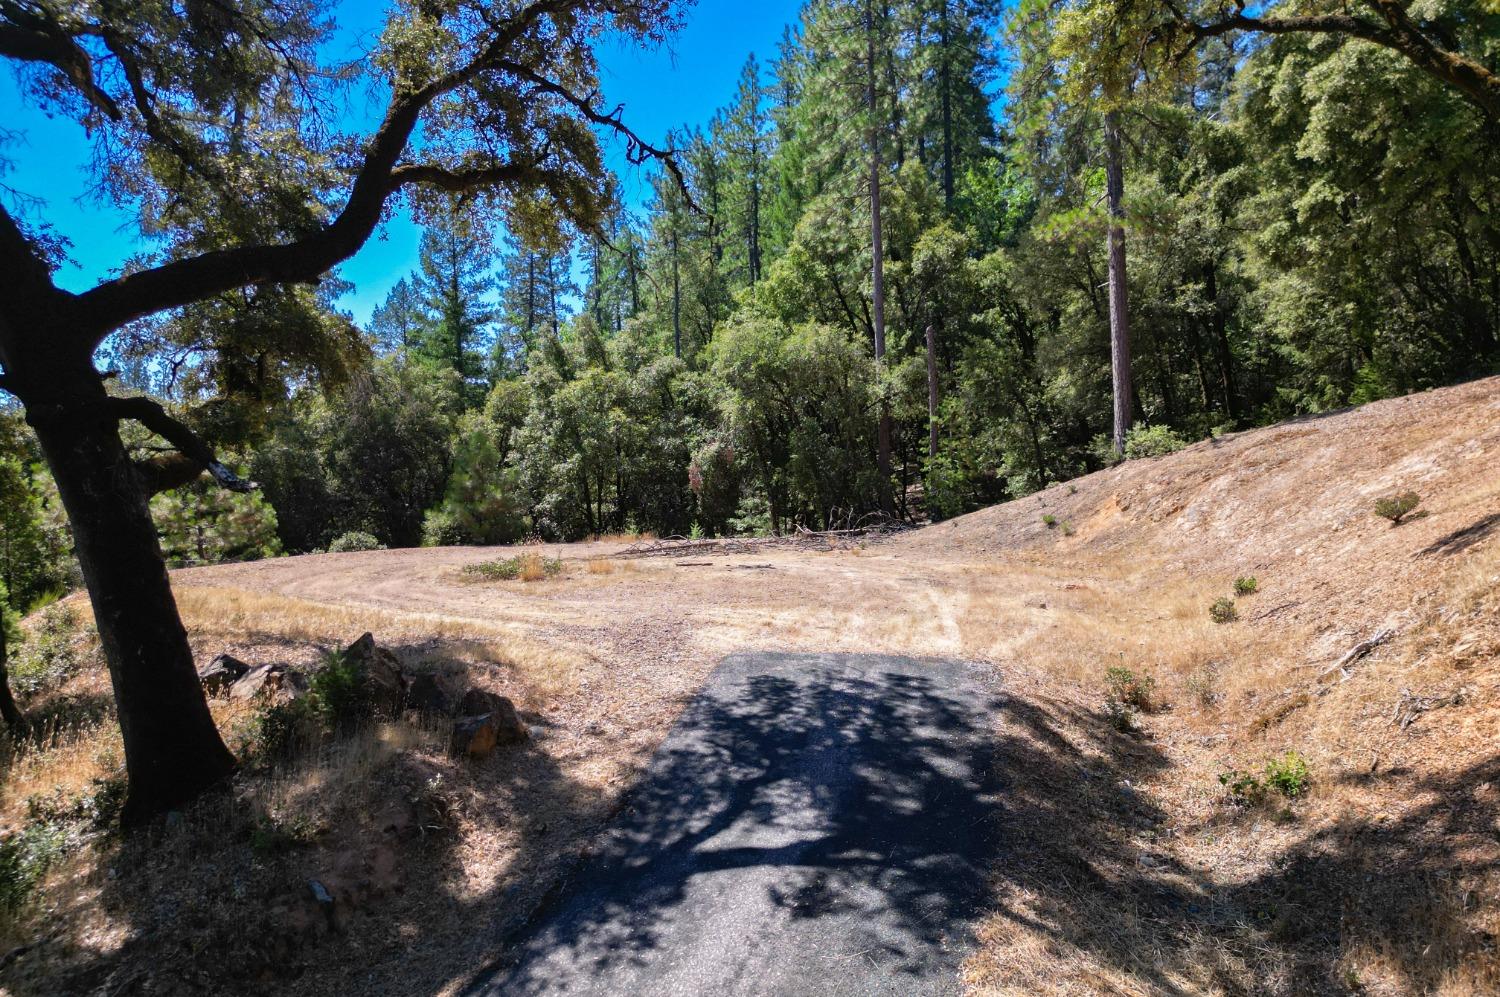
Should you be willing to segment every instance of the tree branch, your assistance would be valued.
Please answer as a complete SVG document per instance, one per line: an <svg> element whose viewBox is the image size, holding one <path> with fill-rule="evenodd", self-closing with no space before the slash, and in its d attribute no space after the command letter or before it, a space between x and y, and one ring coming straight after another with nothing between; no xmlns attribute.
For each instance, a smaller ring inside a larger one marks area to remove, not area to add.
<svg viewBox="0 0 1500 997"><path fill-rule="evenodd" d="M650 159L661 162L672 175L692 211L699 214L704 214L694 200L690 189L672 151L660 149L643 139L620 119L624 104L607 113L596 110L592 105L592 97L579 96L561 84L541 76L529 67L505 60L496 63L496 68L533 84L538 90L558 97L576 109L581 115L594 124L611 129L627 140L627 161L633 165L639 165Z"/></svg>
<svg viewBox="0 0 1500 997"><path fill-rule="evenodd" d="M1313 33L1346 35L1396 51L1425 73L1457 90L1491 120L1500 120L1500 75L1460 53L1442 47L1432 40L1409 16L1398 0L1364 0L1385 22L1384 26L1349 14L1296 15L1281 17L1255 17L1246 15L1241 4L1236 10L1208 23L1188 22L1174 6L1173 15L1192 39L1188 51L1201 40L1241 31L1269 34Z"/></svg>
<svg viewBox="0 0 1500 997"><path fill-rule="evenodd" d="M171 416L160 404L150 398L140 397L108 399L108 410L115 419L136 421L177 448L178 454L154 458L135 464L150 494L187 483L206 470L225 489L242 493L252 491L257 487L255 483L240 478L218 461L211 448L187 426Z"/></svg>
<svg viewBox="0 0 1500 997"><path fill-rule="evenodd" d="M11 281L28 284L35 288L53 289L50 269L18 222L4 206L0 203L0 273L6 274L7 284Z"/></svg>
<svg viewBox="0 0 1500 997"><path fill-rule="evenodd" d="M88 54L55 22L10 0L2 0L0 7L0 56L22 61L43 62L58 70L97 109L113 120L119 120L122 114L113 99L96 85L93 76L93 64Z"/></svg>
<svg viewBox="0 0 1500 997"><path fill-rule="evenodd" d="M204 299L241 286L271 283L302 283L313 281L359 250L378 226L386 200L400 185L394 174L423 111L438 98L473 81L482 72L496 68L504 51L542 17L558 14L580 5L584 0L535 0L500 27L481 53L467 64L415 90L404 89L398 81L383 120L371 140L343 208L332 222L307 236L289 243L237 247L170 262L105 282L74 299L78 327L92 350L113 330L133 319ZM420 173L407 173L408 181L415 182ZM428 176L439 177L438 168L429 168Z"/></svg>

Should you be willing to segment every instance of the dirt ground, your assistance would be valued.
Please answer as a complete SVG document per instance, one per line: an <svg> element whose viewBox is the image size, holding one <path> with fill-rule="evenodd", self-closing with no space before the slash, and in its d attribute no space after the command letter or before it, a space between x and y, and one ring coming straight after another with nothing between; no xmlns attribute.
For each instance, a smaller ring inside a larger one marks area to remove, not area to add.
<svg viewBox="0 0 1500 997"><path fill-rule="evenodd" d="M964 981L985 994L1200 993L1486 993L1500 989L1500 698L1500 378L1205 442L1165 458L1137 461L1007 504L868 546L631 558L626 540L545 549L564 563L560 576L537 582L477 580L462 569L511 552L452 548L325 555L180 571L173 580L197 653L306 662L368 629L414 667L456 671L516 700L536 737L477 766L445 759L437 732L389 724L253 790L256 821L290 813L317 825L270 856L210 833L240 818L190 815L146 844L101 843L48 881L53 939L0 971L7 992L187 992L439 993L459 990L605 823L685 702L723 654L740 651L858 651L958 657L992 666L1008 691L1000 743L1008 858L993 874L994 903ZM6 821L35 788L97 779L107 722L17 762L4 788ZM1290 750L1307 760L1308 792L1248 804L1230 799L1220 774L1258 771ZM298 901L309 877L337 880L346 866L354 918L309 928ZM1149 677L1155 686L1123 724L1105 703L1109 667ZM431 834L388 834L392 786L412 810L437 813ZM1394 527L1372 513L1377 497L1408 488L1423 497L1418 516ZM1258 590L1235 599L1236 620L1215 624L1207 607L1249 575ZM164 893L150 884L187 860L208 868ZM1389 639L1338 669L1345 653L1385 630ZM222 726L235 731L235 709L218 704Z"/></svg>

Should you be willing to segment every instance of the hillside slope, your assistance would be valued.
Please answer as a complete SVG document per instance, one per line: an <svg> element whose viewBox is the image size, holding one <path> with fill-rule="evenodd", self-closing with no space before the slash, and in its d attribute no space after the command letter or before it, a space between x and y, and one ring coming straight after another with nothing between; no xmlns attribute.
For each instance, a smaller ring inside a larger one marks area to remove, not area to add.
<svg viewBox="0 0 1500 997"><path fill-rule="evenodd" d="M991 875L992 903L964 980L978 994L1481 994L1500 990L1500 378L1204 442L1162 459L1136 460L1020 500L879 542L632 557L630 537L540 550L557 569L535 582L484 579L465 570L516 551L469 548L330 554L176 571L172 582L200 662L222 653L315 673L333 651L370 629L412 675L510 696L534 737L478 763L449 757L441 720L382 716L287 755L274 752L275 702L215 698L215 718L247 763L234 791L133 842L97 829L123 778L107 677L85 629L33 618L32 632L73 648L22 705L45 724L44 738L0 746L0 830L56 846L35 898L0 918L0 986L10 993L456 993L497 956L504 931L522 921L607 822L705 676L731 652L868 652L967 659L988 666L1004 691L996 737L1003 859ZM1420 493L1423 514L1394 527L1373 513L1375 499L1401 489ZM337 923L311 898L309 880L341 886ZM1215 623L1208 607L1233 598L1236 618ZM1235 595L1234 580L1251 575L1257 591Z"/></svg>
<svg viewBox="0 0 1500 997"><path fill-rule="evenodd" d="M1014 862L1048 871L1011 874L972 979L988 992L1495 993L1500 986L1500 379L1490 379L1197 444L1169 457L1137 461L918 532L898 542L901 558L1017 562L1076 576L1094 598L1017 649L1011 661L1029 704L1010 725L1008 762L1075 787L1026 792L1012 815L1023 849ZM1155 682L1132 741L1102 741L1092 732L1109 666L1126 668ZM1291 752L1306 761L1310 775L1307 791L1290 799L1267 787L1263 801L1236 801L1232 784ZM1395 527L1373 513L1377 498L1408 489L1421 495L1419 513ZM1244 575L1257 579L1257 592L1235 599L1236 621L1212 625L1206 610Z"/></svg>
<svg viewBox="0 0 1500 997"><path fill-rule="evenodd" d="M1421 596L1436 593L1455 566L1454 557L1482 545L1500 526L1500 378L1491 378L1201 442L1167 457L1137 460L915 533L900 544L911 555L961 559L1021 553L1129 565L1145 579L1257 576L1276 590L1253 614L1329 631L1359 632L1409 610ZM1420 493L1422 516L1393 529L1372 513L1377 498L1408 489ZM1043 523L1044 514L1075 528L1069 537Z"/></svg>

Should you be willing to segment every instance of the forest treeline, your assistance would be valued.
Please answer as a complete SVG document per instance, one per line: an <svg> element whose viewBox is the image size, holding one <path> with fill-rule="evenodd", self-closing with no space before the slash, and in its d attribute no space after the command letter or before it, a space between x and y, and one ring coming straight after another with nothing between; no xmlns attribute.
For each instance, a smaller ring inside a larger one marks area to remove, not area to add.
<svg viewBox="0 0 1500 997"><path fill-rule="evenodd" d="M1391 49L1335 34L1225 35L1206 39L1180 69L1110 106L1076 94L1078 10L1029 1L1008 10L997 0L907 0L879 5L811 0L768 66L751 57L711 123L674 136L676 171L653 167L649 203L634 212L611 190L579 228L512 204L503 228L483 197L424 195L420 269L398 283L364 329L335 307L342 283L242 289L127 328L103 347L123 386L166 399L261 486L255 495L219 493L207 481L156 496L152 506L170 560L188 563L344 546L491 543L632 531L709 535L837 526L871 513L940 518L1020 495L1114 462L1107 244L1110 114L1121 155L1132 378L1126 456L1156 453L1214 434L1492 373L1500 360L1500 128L1468 100ZM0 491L28 498L7 501L5 582L18 604L64 582L65 541L34 446L18 427L5 435ZM1500 59L1497 16L1477 0L1439 2L1469 51Z"/></svg>

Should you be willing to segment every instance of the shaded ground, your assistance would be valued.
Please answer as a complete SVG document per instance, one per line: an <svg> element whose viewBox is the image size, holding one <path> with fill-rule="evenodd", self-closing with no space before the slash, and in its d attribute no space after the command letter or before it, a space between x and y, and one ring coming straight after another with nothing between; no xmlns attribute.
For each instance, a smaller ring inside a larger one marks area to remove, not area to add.
<svg viewBox="0 0 1500 997"><path fill-rule="evenodd" d="M987 902L986 873L996 854L992 703L976 669L966 663L881 656L760 654L733 656L716 669L662 746L624 816L554 910L506 958L515 965L497 972L471 992L489 995L737 994L916 995L955 993L974 918Z"/></svg>

